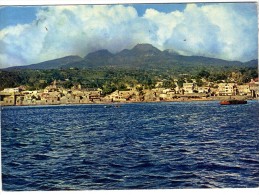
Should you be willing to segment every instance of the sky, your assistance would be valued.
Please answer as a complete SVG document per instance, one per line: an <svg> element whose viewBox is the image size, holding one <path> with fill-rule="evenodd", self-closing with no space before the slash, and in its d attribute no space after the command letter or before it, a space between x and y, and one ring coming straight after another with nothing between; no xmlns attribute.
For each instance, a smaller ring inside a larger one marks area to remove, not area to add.
<svg viewBox="0 0 259 195"><path fill-rule="evenodd" d="M211 57L229 60L247 61L258 58L258 47L257 10L256 3L246 3L212 3L144 4L101 5L31 6L4 6L0 7L0 68L37 63L70 55L78 55L83 57L89 53L102 49L107 49L114 54L124 49L132 49L136 44L143 43L149 43L161 50L170 49L175 51L183 55L195 55Z"/></svg>

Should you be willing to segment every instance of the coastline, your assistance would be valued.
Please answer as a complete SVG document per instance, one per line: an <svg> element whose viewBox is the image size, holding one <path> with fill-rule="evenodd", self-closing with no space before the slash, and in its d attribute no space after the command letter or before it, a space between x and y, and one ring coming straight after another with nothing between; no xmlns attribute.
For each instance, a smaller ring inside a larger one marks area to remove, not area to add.
<svg viewBox="0 0 259 195"><path fill-rule="evenodd" d="M100 101L96 102L78 103L69 103L63 104L65 103L44 104L25 104L7 105L0 105L0 107L27 107L46 106L68 106L75 105L73 106L88 105L104 105L113 106L125 104L145 103L156 103L175 102L179 102L183 103L188 102L198 102L213 101L217 101L219 102L223 100L225 100L228 98L225 96L216 96L218 97L200 98L192 98L174 99L170 100L152 101L149 100L145 101L124 101L118 102L120 101L114 102ZM247 100L255 101L259 101L259 98L244 98ZM236 98L239 99L241 98Z"/></svg>

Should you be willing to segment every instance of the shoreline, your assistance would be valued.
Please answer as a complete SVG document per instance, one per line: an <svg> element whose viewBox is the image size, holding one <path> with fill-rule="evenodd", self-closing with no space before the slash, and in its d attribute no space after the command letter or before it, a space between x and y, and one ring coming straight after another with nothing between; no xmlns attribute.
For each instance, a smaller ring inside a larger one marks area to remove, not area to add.
<svg viewBox="0 0 259 195"><path fill-rule="evenodd" d="M219 101L226 100L226 97L222 96L221 96L217 98L195 98L178 99L170 100L152 101L134 101L108 102L103 101L97 102L79 103L70 103L64 104L60 103L50 104L27 104L9 105L0 105L0 107L27 107L46 106L69 106L73 105L77 106L84 105L106 105L113 106L125 104L129 104L146 103L154 103L179 102L183 103L188 102L196 102L215 101ZM259 101L259 98L246 98L247 100L254 101Z"/></svg>

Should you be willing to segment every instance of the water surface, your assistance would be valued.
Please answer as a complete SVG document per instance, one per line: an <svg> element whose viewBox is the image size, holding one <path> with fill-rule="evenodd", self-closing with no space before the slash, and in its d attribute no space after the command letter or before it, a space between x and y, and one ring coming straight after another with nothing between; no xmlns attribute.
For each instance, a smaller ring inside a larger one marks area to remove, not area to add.
<svg viewBox="0 0 259 195"><path fill-rule="evenodd" d="M188 102L124 104L119 107L100 105L40 106L32 107L2 107L2 172L3 190L11 191L28 190L57 190L144 189L207 188L235 188L258 187L259 181L259 122L259 107L257 101L249 101L247 105L220 106L218 102Z"/></svg>

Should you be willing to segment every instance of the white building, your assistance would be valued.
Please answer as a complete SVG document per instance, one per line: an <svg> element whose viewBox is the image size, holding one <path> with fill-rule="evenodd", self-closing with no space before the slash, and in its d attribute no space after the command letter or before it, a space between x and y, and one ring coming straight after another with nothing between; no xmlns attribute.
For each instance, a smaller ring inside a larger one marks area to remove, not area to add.
<svg viewBox="0 0 259 195"><path fill-rule="evenodd" d="M239 95L250 95L251 93L250 86L247 84L243 84L245 85L238 85L237 87Z"/></svg>
<svg viewBox="0 0 259 195"><path fill-rule="evenodd" d="M218 86L218 94L221 96L225 96L236 95L237 91L237 87L236 87L235 83L219 83Z"/></svg>
<svg viewBox="0 0 259 195"><path fill-rule="evenodd" d="M3 92L10 93L20 92L20 89L18 88L5 88L3 91Z"/></svg>
<svg viewBox="0 0 259 195"><path fill-rule="evenodd" d="M190 93L194 93L194 92L196 85L195 83L183 83L183 87L184 93L188 93L186 94Z"/></svg>
<svg viewBox="0 0 259 195"><path fill-rule="evenodd" d="M208 93L210 88L211 87L198 87L198 93Z"/></svg>

